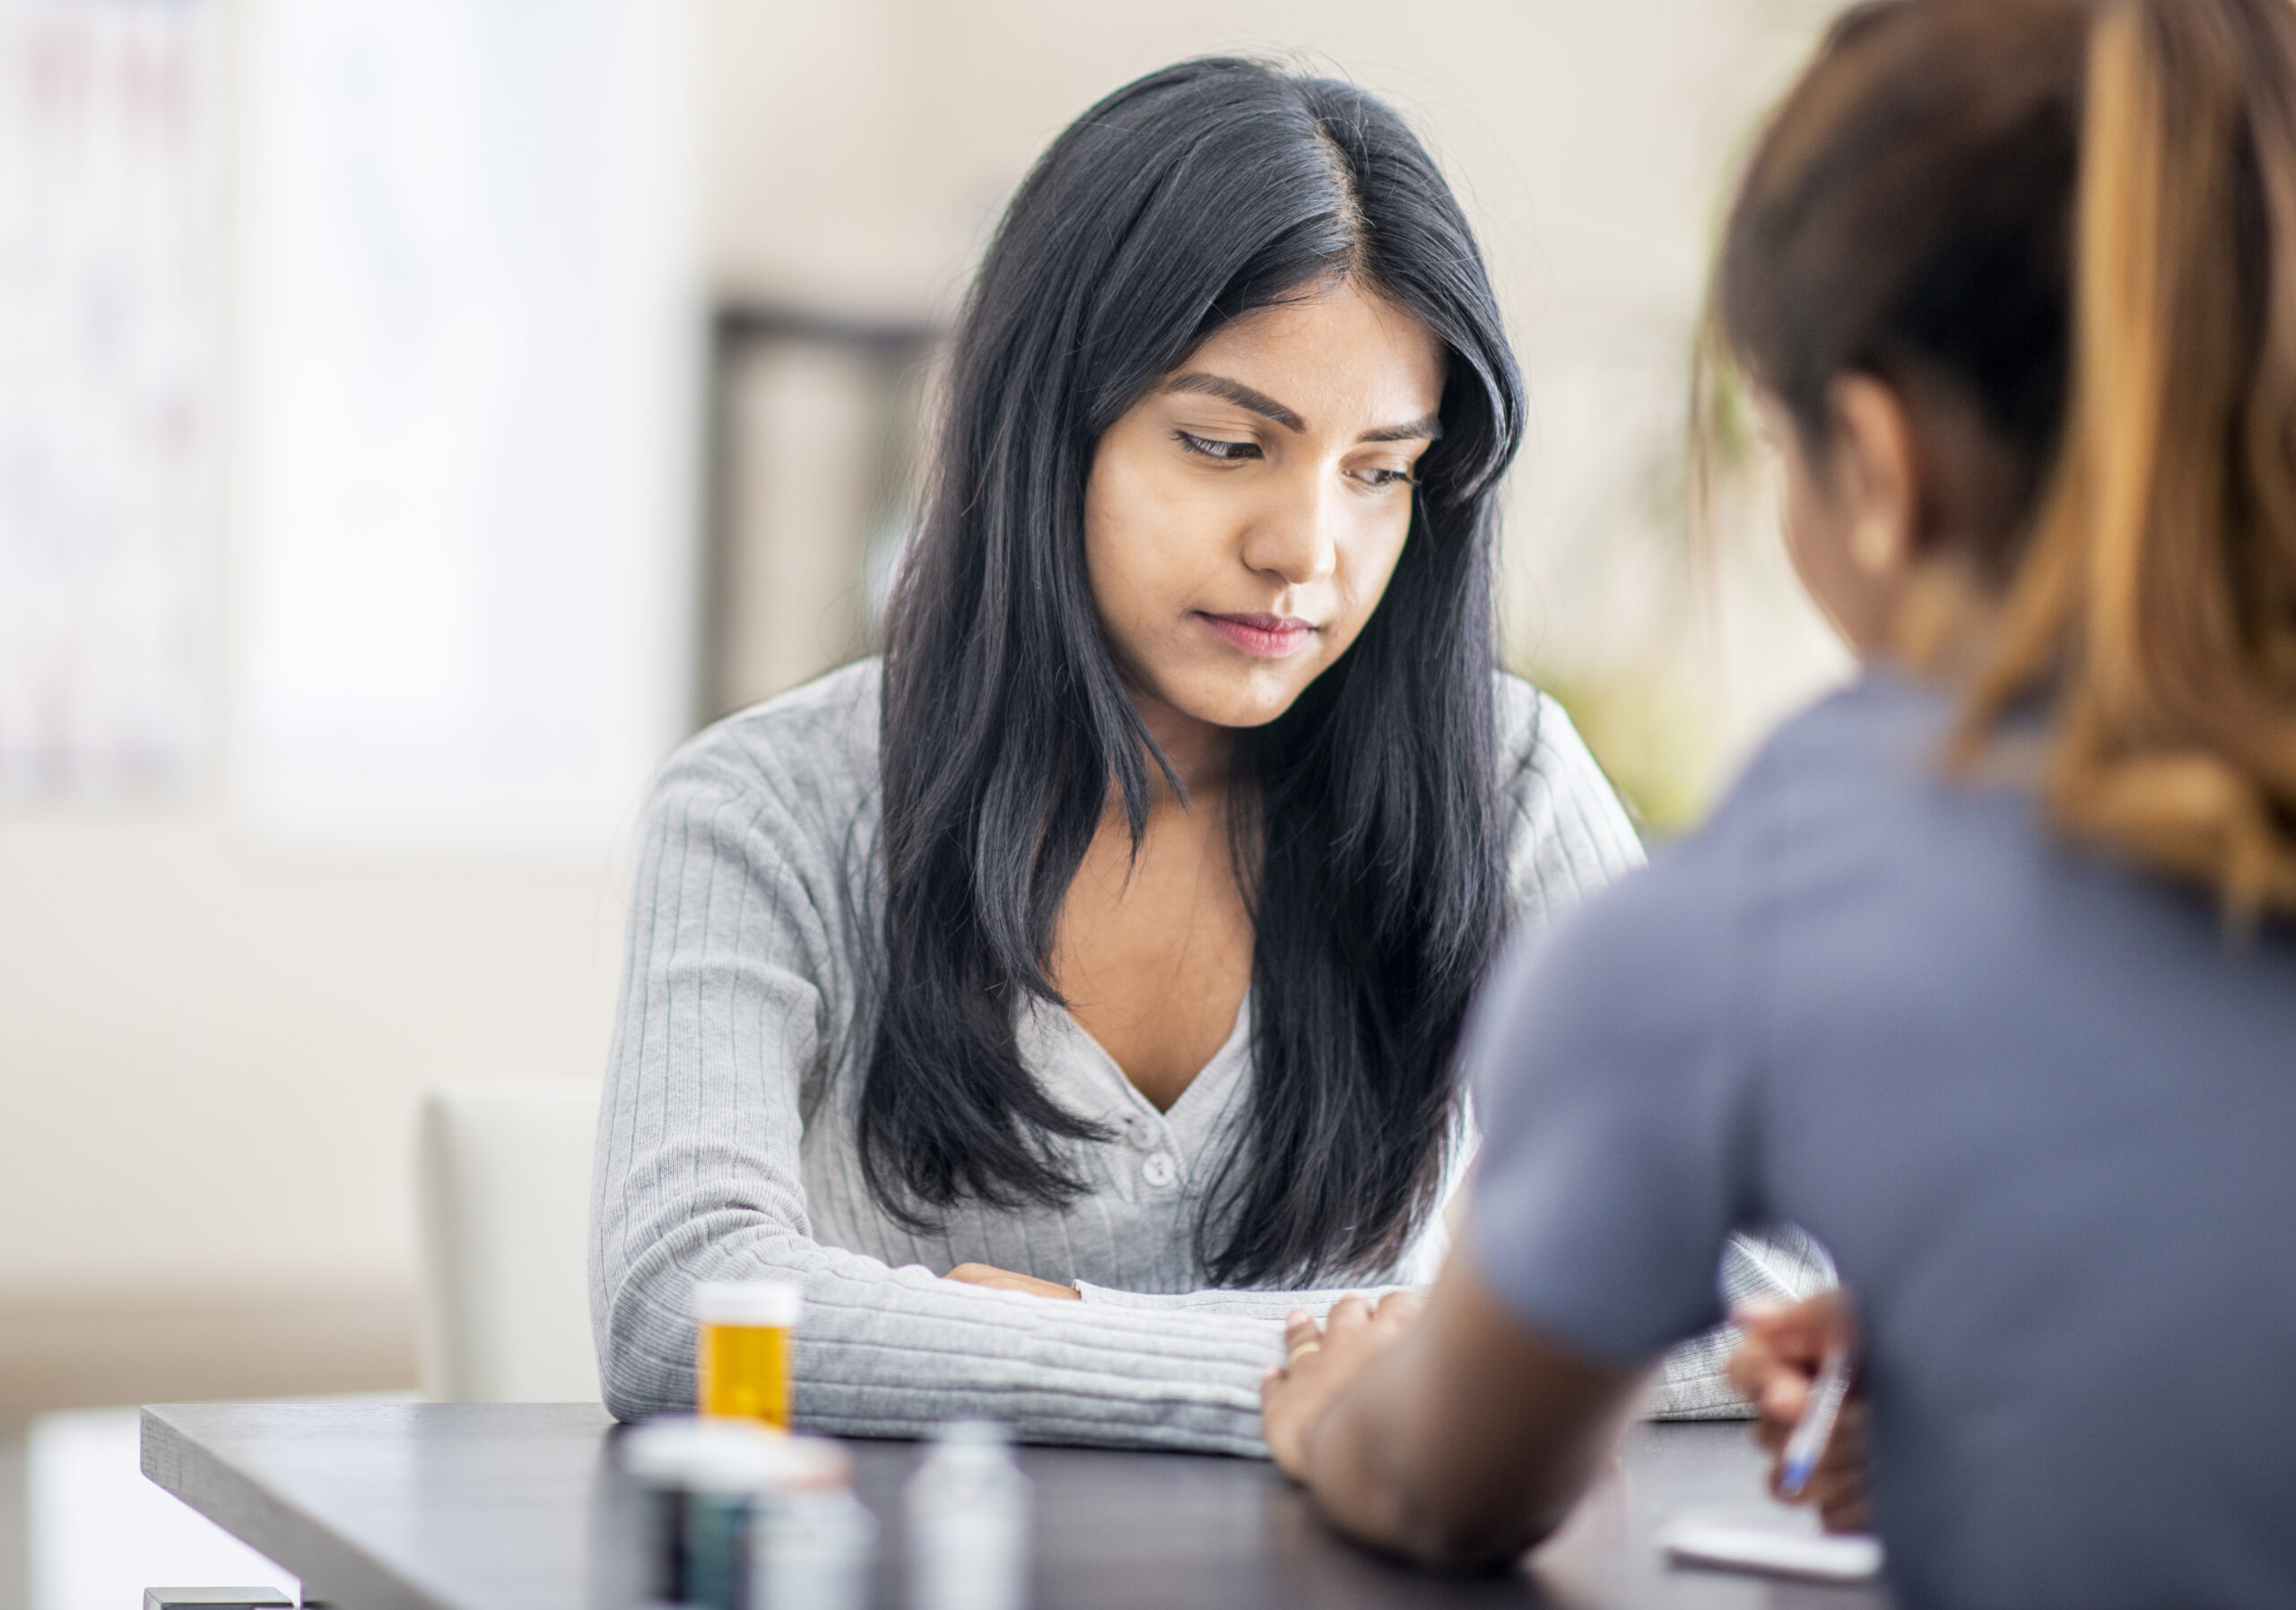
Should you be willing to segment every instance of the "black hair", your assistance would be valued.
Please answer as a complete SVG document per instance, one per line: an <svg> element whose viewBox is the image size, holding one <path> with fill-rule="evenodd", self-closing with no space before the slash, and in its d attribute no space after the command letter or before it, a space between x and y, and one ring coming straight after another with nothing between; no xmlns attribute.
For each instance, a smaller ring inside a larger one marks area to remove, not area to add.
<svg viewBox="0 0 2296 1610"><path fill-rule="evenodd" d="M1018 190L987 251L956 335L933 485L888 615L883 732L885 978L858 1109L860 1157L873 1193L890 1212L920 1228L961 1197L1006 1208L1070 1201L1083 1191L1070 1149L1106 1135L1046 1093L1016 1051L1015 1013L1026 995L1058 1001L1047 968L1064 899L1117 788L1137 841L1146 824L1152 763L1178 786L1124 691L1098 624L1084 559L1084 493L1096 445L1105 431L1215 330L1240 316L1350 279L1419 320L1448 352L1439 439L1422 459L1412 526L1387 593L1352 647L1273 723L1238 735L1236 796L1257 801L1239 830L1237 864L1254 922L1252 1096L1242 1137L1223 1162L1196 1230L1198 1256L1223 1284L1267 1284L1377 1266L1400 1250L1433 1208L1457 1114L1450 1060L1466 1005L1505 920L1506 880L1495 730L1494 489L1520 435L1522 387L1474 239L1432 159L1394 110L1356 87L1237 59L1199 59L1152 74L1108 96L1058 136Z"/></svg>

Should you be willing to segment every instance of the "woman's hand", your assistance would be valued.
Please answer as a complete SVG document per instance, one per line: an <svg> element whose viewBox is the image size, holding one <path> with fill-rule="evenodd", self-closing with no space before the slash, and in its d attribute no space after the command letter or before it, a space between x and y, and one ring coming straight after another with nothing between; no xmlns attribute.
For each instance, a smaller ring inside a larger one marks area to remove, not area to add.
<svg viewBox="0 0 2296 1610"><path fill-rule="evenodd" d="M1303 1310L1286 1316L1286 1362L1268 1369L1261 1384L1264 1434L1275 1464L1294 1480L1304 1479L1305 1450L1312 1431L1334 1398L1365 1367L1394 1345L1422 1312L1424 1302L1415 1292L1390 1292L1375 1306L1361 1295L1349 1295L1334 1305L1321 1326Z"/></svg>
<svg viewBox="0 0 2296 1610"><path fill-rule="evenodd" d="M1082 1294L1075 1288L978 1263L964 1263L952 1269L945 1278L965 1284L1056 1300L1080 1301Z"/></svg>
<svg viewBox="0 0 2296 1610"><path fill-rule="evenodd" d="M1856 1348L1856 1317L1842 1292L1830 1290L1781 1309L1748 1308L1735 1315L1744 1335L1726 1368L1733 1386L1756 1405L1756 1439L1773 1455L1770 1486L1776 1493L1782 1476L1782 1452L1800 1417L1828 1349L1835 1345ZM1831 1438L1803 1493L1786 1501L1815 1504L1825 1529L1835 1532L1871 1531L1868 1417L1865 1403L1854 1394L1843 1405Z"/></svg>

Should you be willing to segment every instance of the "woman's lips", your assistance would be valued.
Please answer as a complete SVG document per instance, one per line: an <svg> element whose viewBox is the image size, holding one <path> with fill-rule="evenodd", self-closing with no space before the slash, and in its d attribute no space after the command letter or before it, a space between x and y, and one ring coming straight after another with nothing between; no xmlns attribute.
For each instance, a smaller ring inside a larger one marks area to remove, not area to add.
<svg viewBox="0 0 2296 1610"><path fill-rule="evenodd" d="M1198 611L1198 618L1236 648L1255 657L1273 660L1286 657L1303 648L1317 630L1303 620L1264 614L1215 614Z"/></svg>

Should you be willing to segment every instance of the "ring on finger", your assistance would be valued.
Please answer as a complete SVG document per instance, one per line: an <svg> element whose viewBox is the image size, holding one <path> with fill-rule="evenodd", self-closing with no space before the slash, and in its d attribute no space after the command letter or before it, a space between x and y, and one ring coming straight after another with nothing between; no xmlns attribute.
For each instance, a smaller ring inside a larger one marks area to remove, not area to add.
<svg viewBox="0 0 2296 1610"><path fill-rule="evenodd" d="M1291 1350L1285 1360L1283 1367L1287 1374L1303 1356L1322 1351L1322 1345L1319 1341L1310 1340L1300 1344Z"/></svg>

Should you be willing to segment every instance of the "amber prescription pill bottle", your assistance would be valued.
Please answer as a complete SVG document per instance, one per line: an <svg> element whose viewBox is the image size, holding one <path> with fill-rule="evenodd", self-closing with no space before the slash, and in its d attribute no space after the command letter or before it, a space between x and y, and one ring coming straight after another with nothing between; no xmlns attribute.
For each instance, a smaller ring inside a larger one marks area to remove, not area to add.
<svg viewBox="0 0 2296 1610"><path fill-rule="evenodd" d="M778 1282L708 1282L695 1287L694 1310L698 1330L698 1408L700 1415L747 1419L786 1431L790 1422L792 1340L803 1301L798 1285Z"/></svg>

